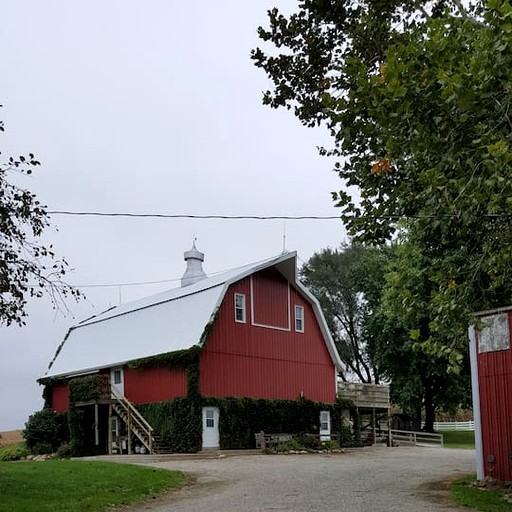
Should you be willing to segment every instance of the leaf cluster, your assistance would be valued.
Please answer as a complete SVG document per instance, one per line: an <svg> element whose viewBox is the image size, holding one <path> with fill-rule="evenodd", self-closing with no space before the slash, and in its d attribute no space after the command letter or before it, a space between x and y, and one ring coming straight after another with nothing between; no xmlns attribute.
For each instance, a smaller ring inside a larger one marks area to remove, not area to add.
<svg viewBox="0 0 512 512"><path fill-rule="evenodd" d="M36 195L15 183L30 174L40 163L31 152L28 156L9 157L6 162L0 165L0 324L9 325L13 323L23 325L27 314L25 308L29 297L42 297L44 293L48 293L55 307L65 309L64 297L68 295L79 297L80 292L62 281L68 267L66 260L57 258L52 245L44 245L37 240L50 225L46 207L37 200ZM0 121L0 131L4 131L4 124Z"/></svg>
<svg viewBox="0 0 512 512"><path fill-rule="evenodd" d="M340 376L344 379L355 376L362 382L379 382L380 373L375 354L375 341L381 327L373 322L373 314L380 301L388 251L384 246L380 248L353 244L342 246L339 250L325 249L313 255L300 270L301 280L309 288L319 301L342 362L345 366L345 373Z"/></svg>
<svg viewBox="0 0 512 512"><path fill-rule="evenodd" d="M266 52L259 48L251 54L256 65L265 71L275 86L263 96L263 102L272 106L289 108L307 127L323 123L332 134L333 147L320 152L338 158L335 168L344 186L332 195L349 233L361 242L380 243L400 236L417 246L423 266L414 265L424 281L428 301L416 301L416 292L402 288L405 295L397 298L397 305L410 313L421 304L425 309L430 333L438 333L438 345L430 335L419 337L432 352L462 348L466 342L465 328L472 320L473 311L506 305L512 301L512 118L512 8L508 0L474 1L464 3L454 0L440 2L364 1L360 2L315 0L301 2L297 12L286 18L275 9L269 12L269 28L259 28L260 39L274 46ZM419 322L413 329L421 330Z"/></svg>

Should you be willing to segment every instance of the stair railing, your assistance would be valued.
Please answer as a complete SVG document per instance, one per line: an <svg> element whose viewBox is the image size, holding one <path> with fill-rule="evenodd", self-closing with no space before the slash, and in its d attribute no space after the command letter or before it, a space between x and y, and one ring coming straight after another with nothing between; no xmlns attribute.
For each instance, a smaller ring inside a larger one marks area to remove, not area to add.
<svg viewBox="0 0 512 512"><path fill-rule="evenodd" d="M146 447L151 455L153 452L153 428L134 406L131 402L121 395L112 387L111 394L116 404L120 406L125 414L128 425ZM132 422L147 438L147 442L131 427L133 427Z"/></svg>

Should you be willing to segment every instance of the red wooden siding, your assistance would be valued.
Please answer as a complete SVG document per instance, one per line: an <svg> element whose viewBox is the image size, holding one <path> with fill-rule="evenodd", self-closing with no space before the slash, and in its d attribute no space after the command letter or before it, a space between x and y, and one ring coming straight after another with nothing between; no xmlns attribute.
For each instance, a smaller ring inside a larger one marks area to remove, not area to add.
<svg viewBox="0 0 512 512"><path fill-rule="evenodd" d="M149 367L136 369L124 367L124 393L126 398L134 403L147 403L165 401L169 400L173 398L186 396L187 392L187 384L185 371L181 370L173 370L166 368L156 368Z"/></svg>
<svg viewBox="0 0 512 512"><path fill-rule="evenodd" d="M59 413L63 413L68 411L69 407L69 389L67 384L59 384L52 387L52 408L55 412Z"/></svg>
<svg viewBox="0 0 512 512"><path fill-rule="evenodd" d="M282 330L253 326L249 313L245 324L234 322L234 293L242 293L246 295L246 304L248 314L251 308L250 278L246 278L230 287L221 306L217 320L207 341L200 362L200 379L201 393L206 396L229 396L282 399L297 399L301 394L307 398L318 401L331 402L335 401L335 368L326 346L311 306L294 288L290 287L291 330ZM267 273L260 278L259 272L253 276L253 289L258 289L260 304L264 305L265 287L271 296L278 297L283 287L283 278L270 280ZM294 305L304 306L304 333L295 333L293 318Z"/></svg>
<svg viewBox="0 0 512 512"><path fill-rule="evenodd" d="M484 471L485 475L500 480L512 481L512 348L503 350L478 354L478 367L481 419ZM512 338L512 312L508 311L509 331ZM509 346L512 347L512 339Z"/></svg>
<svg viewBox="0 0 512 512"><path fill-rule="evenodd" d="M252 279L252 299L253 323L263 325L288 329L290 325L289 306L289 291L288 282L274 267L260 272Z"/></svg>

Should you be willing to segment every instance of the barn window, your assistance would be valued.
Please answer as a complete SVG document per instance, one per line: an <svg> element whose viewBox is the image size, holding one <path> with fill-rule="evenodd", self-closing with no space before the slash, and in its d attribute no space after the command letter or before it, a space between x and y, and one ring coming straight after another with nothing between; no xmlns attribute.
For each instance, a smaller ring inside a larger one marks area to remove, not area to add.
<svg viewBox="0 0 512 512"><path fill-rule="evenodd" d="M214 410L212 409L207 409L206 412L206 427L209 428L213 428L214 426Z"/></svg>
<svg viewBox="0 0 512 512"><path fill-rule="evenodd" d="M295 308L295 331L300 332L304 332L304 308L301 306L296 305Z"/></svg>
<svg viewBox="0 0 512 512"><path fill-rule="evenodd" d="M245 295L237 293L236 292L234 297L235 301L235 322L245 323L246 321Z"/></svg>
<svg viewBox="0 0 512 512"><path fill-rule="evenodd" d="M114 384L121 384L122 380L122 377L121 370L114 370L113 375Z"/></svg>

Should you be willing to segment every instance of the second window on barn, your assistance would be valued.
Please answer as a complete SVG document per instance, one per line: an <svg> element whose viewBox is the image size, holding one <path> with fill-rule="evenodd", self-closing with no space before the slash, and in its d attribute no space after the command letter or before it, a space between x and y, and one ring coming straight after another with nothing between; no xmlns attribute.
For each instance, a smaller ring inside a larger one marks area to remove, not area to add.
<svg viewBox="0 0 512 512"><path fill-rule="evenodd" d="M300 332L304 332L304 308L301 306L296 305L295 308L295 331Z"/></svg>
<svg viewBox="0 0 512 512"><path fill-rule="evenodd" d="M235 307L235 321L237 322L246 323L246 316L245 295L237 293L236 292L234 297Z"/></svg>

